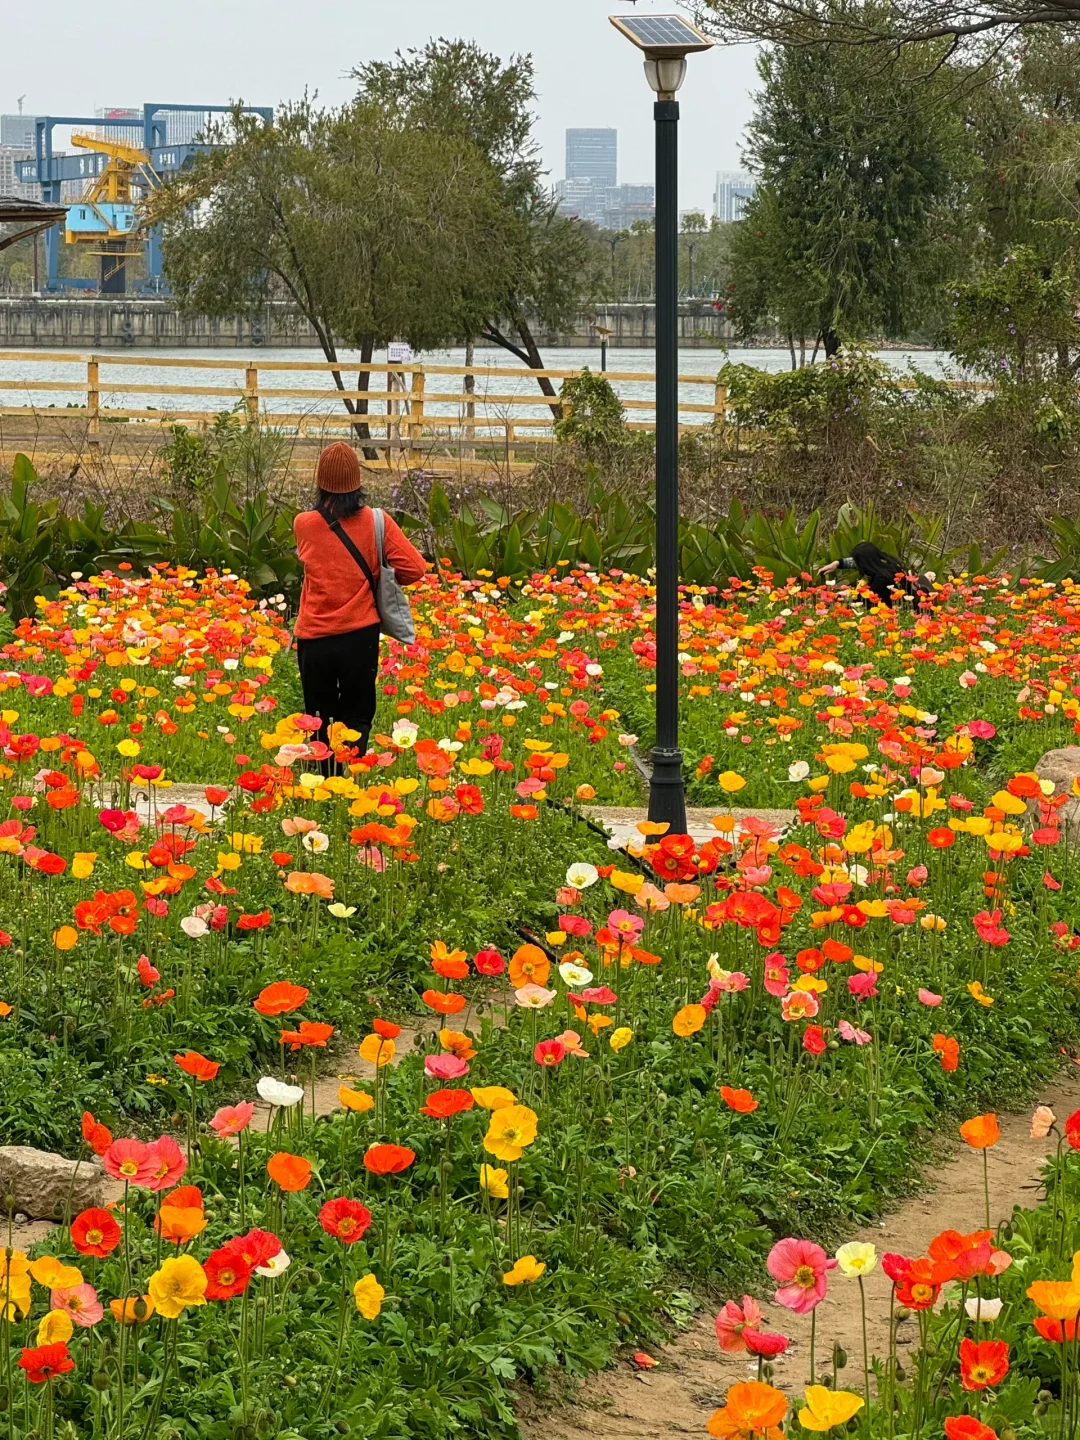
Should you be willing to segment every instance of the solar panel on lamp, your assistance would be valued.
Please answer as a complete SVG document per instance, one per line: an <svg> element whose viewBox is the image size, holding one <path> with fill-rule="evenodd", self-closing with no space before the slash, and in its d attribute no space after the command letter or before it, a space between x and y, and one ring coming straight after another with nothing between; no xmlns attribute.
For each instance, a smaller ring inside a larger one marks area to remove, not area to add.
<svg viewBox="0 0 1080 1440"><path fill-rule="evenodd" d="M679 55L711 48L712 42L680 17L675 15L614 16L609 17L613 25L620 30L641 49L654 54Z"/></svg>

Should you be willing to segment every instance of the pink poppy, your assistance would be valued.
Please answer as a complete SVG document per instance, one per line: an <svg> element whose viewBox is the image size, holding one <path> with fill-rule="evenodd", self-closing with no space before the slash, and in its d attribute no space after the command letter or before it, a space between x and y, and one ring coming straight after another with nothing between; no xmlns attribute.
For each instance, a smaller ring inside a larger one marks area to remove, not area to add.
<svg viewBox="0 0 1080 1440"><path fill-rule="evenodd" d="M819 1013L820 1003L816 994L811 991L805 991L793 990L783 997L781 1004L781 1013L784 1020L789 1022L807 1019L812 1019Z"/></svg>
<svg viewBox="0 0 1080 1440"><path fill-rule="evenodd" d="M210 1127L221 1137L236 1135L246 1129L252 1118L254 1110L254 1102L244 1101L234 1106L222 1106L209 1121Z"/></svg>
<svg viewBox="0 0 1080 1440"><path fill-rule="evenodd" d="M964 813L970 811L973 807L973 802L966 797L959 794L954 794L949 797L948 803L950 808Z"/></svg>
<svg viewBox="0 0 1080 1440"><path fill-rule="evenodd" d="M871 1035L867 1032L852 1025L845 1019L841 1019L837 1027L839 1035L846 1041L853 1042L859 1046L870 1043Z"/></svg>
<svg viewBox="0 0 1080 1440"><path fill-rule="evenodd" d="M670 906L671 902L668 897L655 886L647 882L640 887L634 897L634 902L640 909L656 912L666 911Z"/></svg>
<svg viewBox="0 0 1080 1440"><path fill-rule="evenodd" d="M749 985L749 978L744 972L735 971L720 979L716 983L721 991L729 993L738 993L746 989Z"/></svg>
<svg viewBox="0 0 1080 1440"><path fill-rule="evenodd" d="M386 861L378 846L361 847L356 853L357 862L364 865L378 873L382 873L386 867Z"/></svg>
<svg viewBox="0 0 1080 1440"><path fill-rule="evenodd" d="M770 994L777 997L782 997L787 994L790 984L790 972L784 956L778 952L765 956L764 967L764 988Z"/></svg>
<svg viewBox="0 0 1080 1440"><path fill-rule="evenodd" d="M918 888L927 881L929 872L925 865L920 864L910 869L906 877L907 883L914 888Z"/></svg>
<svg viewBox="0 0 1080 1440"><path fill-rule="evenodd" d="M173 1187L183 1175L187 1167L187 1159L175 1139L170 1136L164 1135L147 1147L153 1168L152 1172L145 1185L154 1192Z"/></svg>
<svg viewBox="0 0 1080 1440"><path fill-rule="evenodd" d="M469 1073L469 1067L466 1061L452 1053L426 1055L424 1062L425 1073L429 1078L443 1080L459 1079Z"/></svg>
<svg viewBox="0 0 1080 1440"><path fill-rule="evenodd" d="M51 1291L50 1308L54 1310L63 1310L77 1327L90 1328L99 1322L103 1316L103 1307L98 1298L96 1290L89 1284L84 1283L79 1285Z"/></svg>
<svg viewBox="0 0 1080 1440"><path fill-rule="evenodd" d="M717 1338L720 1348L727 1353L737 1353L745 1350L747 1346L744 1337L746 1326L756 1327L762 1319L762 1312L759 1304L752 1296L744 1295L741 1307L733 1301L727 1301L716 1317L715 1325Z"/></svg>
<svg viewBox="0 0 1080 1440"><path fill-rule="evenodd" d="M623 909L616 909L609 913L607 924L616 934L631 941L635 940L640 934L644 927L644 921L640 916L635 916Z"/></svg>
<svg viewBox="0 0 1080 1440"><path fill-rule="evenodd" d="M982 739L993 739L997 732L996 727L990 722L980 719L967 722L967 730L972 737Z"/></svg>
<svg viewBox="0 0 1080 1440"><path fill-rule="evenodd" d="M1061 883L1056 880L1050 871L1045 871L1042 882L1047 889L1053 891L1057 891L1061 889Z"/></svg>
<svg viewBox="0 0 1080 1440"><path fill-rule="evenodd" d="M876 987L877 974L873 971L866 971L847 976L847 984L850 994L861 999L876 998L879 992Z"/></svg>
<svg viewBox="0 0 1080 1440"><path fill-rule="evenodd" d="M794 1238L786 1238L777 1242L772 1248L767 1259L768 1272L781 1284L774 1296L776 1302L797 1313L808 1313L817 1306L827 1293L827 1271L836 1266L837 1260L829 1257L821 1247L813 1242Z"/></svg>
<svg viewBox="0 0 1080 1440"><path fill-rule="evenodd" d="M150 1146L135 1138L122 1138L113 1141L102 1154L102 1163L107 1173L113 1178L140 1187L149 1188L149 1182L157 1167L157 1158Z"/></svg>
<svg viewBox="0 0 1080 1440"><path fill-rule="evenodd" d="M611 1005L617 1003L618 995L606 986L584 988L581 994L581 1000L587 1003L598 1005Z"/></svg>
<svg viewBox="0 0 1080 1440"><path fill-rule="evenodd" d="M917 997L920 1003L931 1008L938 1006L942 1003L943 997L925 988L920 988L917 993Z"/></svg>

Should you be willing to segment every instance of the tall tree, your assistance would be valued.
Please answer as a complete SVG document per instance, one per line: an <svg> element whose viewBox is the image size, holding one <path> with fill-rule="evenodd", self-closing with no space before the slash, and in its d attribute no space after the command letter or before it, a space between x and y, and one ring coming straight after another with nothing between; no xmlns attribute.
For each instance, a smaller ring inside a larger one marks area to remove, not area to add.
<svg viewBox="0 0 1080 1440"><path fill-rule="evenodd" d="M338 346L359 349L362 366L370 365L375 348L399 337L422 349L453 342L484 319L506 288L508 270L516 262L515 236L507 234L502 178L470 140L402 125L374 105L355 103L336 111L319 111L304 102L284 108L272 124L238 111L215 139L221 142L151 198L151 216L163 225L163 265L182 308L213 316L245 314L271 298L290 298L313 327L327 361L338 363ZM341 372L332 372L347 411L359 417L368 414L364 394L349 396ZM370 371L360 370L356 392L368 390ZM368 423L358 419L357 434L369 439Z"/></svg>
<svg viewBox="0 0 1080 1440"><path fill-rule="evenodd" d="M765 322L776 323L791 342L807 337L833 355L843 340L873 335L903 337L926 318L934 289L945 274L956 248L958 178L970 153L961 121L942 93L943 80L933 89L912 90L912 72L917 62L905 56L888 65L868 62L861 52L841 47L785 47L765 52L758 61L763 84L748 133L746 161L758 178L758 193L735 228L732 243L733 315L746 335Z"/></svg>
<svg viewBox="0 0 1080 1440"><path fill-rule="evenodd" d="M537 146L532 135L535 90L532 57L516 54L506 62L468 41L437 39L420 48L397 53L392 61L368 61L354 70L360 101L377 105L400 123L469 141L484 153L501 178L504 205L513 222L505 227L514 237L513 258L502 294L486 315L477 333L538 371L544 367L533 327L564 328L602 285L603 253L587 226L560 213L549 188L544 184ZM548 377L539 376L542 393L554 399L556 391Z"/></svg>
<svg viewBox="0 0 1080 1440"><path fill-rule="evenodd" d="M699 0L695 8L700 22L728 42L763 41L784 45L837 44L890 54L902 46L941 42L934 65L961 47L983 57L1006 50L1021 31L1046 28L1074 31L1080 28L1080 0L893 0L889 5L870 10L859 7L822 5L819 0Z"/></svg>

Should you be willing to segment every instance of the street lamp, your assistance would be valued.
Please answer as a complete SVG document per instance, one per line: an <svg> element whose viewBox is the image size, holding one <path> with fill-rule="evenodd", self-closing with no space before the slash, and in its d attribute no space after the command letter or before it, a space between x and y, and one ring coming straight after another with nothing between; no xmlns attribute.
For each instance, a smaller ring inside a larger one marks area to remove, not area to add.
<svg viewBox="0 0 1080 1440"><path fill-rule="evenodd" d="M685 77L687 54L710 49L713 43L679 16L670 15L610 16L611 23L644 53L646 78L655 95L655 279L656 589L655 743L651 753L649 820L669 824L669 833L680 834L687 830L681 750L679 746L679 660L678 327L678 238L677 147L679 108L675 96Z"/></svg>

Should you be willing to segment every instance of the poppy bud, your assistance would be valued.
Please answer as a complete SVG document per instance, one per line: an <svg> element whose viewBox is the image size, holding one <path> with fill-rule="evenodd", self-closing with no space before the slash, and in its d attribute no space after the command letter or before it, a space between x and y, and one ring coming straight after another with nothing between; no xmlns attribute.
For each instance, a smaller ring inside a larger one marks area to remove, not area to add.
<svg viewBox="0 0 1080 1440"><path fill-rule="evenodd" d="M339 1434L349 1434L351 1431L351 1426L345 1419L341 1418L335 1421L335 1428Z"/></svg>
<svg viewBox="0 0 1080 1440"><path fill-rule="evenodd" d="M298 1383L296 1375L287 1375L284 1377L284 1383L291 1389L295 1389Z"/></svg>
<svg viewBox="0 0 1080 1440"><path fill-rule="evenodd" d="M95 1391L102 1392L107 1391L110 1387L111 1382L108 1374L103 1370L96 1370L91 1377L91 1384Z"/></svg>
<svg viewBox="0 0 1080 1440"><path fill-rule="evenodd" d="M762 1368L762 1374L764 1379L768 1381L772 1380L774 1373L774 1367L769 1363L765 1363Z"/></svg>
<svg viewBox="0 0 1080 1440"><path fill-rule="evenodd" d="M1004 1241L1009 1242L1014 1238L1014 1231L1011 1224L1006 1224L1002 1229L1002 1237Z"/></svg>
<svg viewBox="0 0 1080 1440"><path fill-rule="evenodd" d="M1044 1403L1038 1403L1033 1408L1033 1414L1040 1417L1046 1414L1048 1410L1048 1406Z"/></svg>
<svg viewBox="0 0 1080 1440"><path fill-rule="evenodd" d="M833 1363L836 1369L840 1370L846 1368L848 1363L848 1358L847 1353L838 1342L834 1347L833 1352Z"/></svg>
<svg viewBox="0 0 1080 1440"><path fill-rule="evenodd" d="M631 1316L624 1310L619 1310L615 1312L615 1317L619 1324L628 1327L632 1324Z"/></svg>
<svg viewBox="0 0 1080 1440"><path fill-rule="evenodd" d="M1048 1405L1054 1401L1054 1393L1042 1388L1038 1393L1036 1398L1038 1402L1044 1405Z"/></svg>
<svg viewBox="0 0 1080 1440"><path fill-rule="evenodd" d="M999 1432L999 1440L1017 1440L1017 1432L1011 1426L1007 1426Z"/></svg>
<svg viewBox="0 0 1080 1440"><path fill-rule="evenodd" d="M66 1399L70 1398L73 1393L73 1387L69 1381L62 1381L57 1384L56 1389L57 1393L61 1398Z"/></svg>
<svg viewBox="0 0 1080 1440"><path fill-rule="evenodd" d="M901 1365L897 1362L894 1368L894 1374L895 1378L898 1382L902 1382L906 1379L906 1374Z"/></svg>
<svg viewBox="0 0 1080 1440"><path fill-rule="evenodd" d="M897 1308L896 1315L896 1320L898 1324L909 1319L911 1315L910 1311L907 1307L901 1306Z"/></svg>

